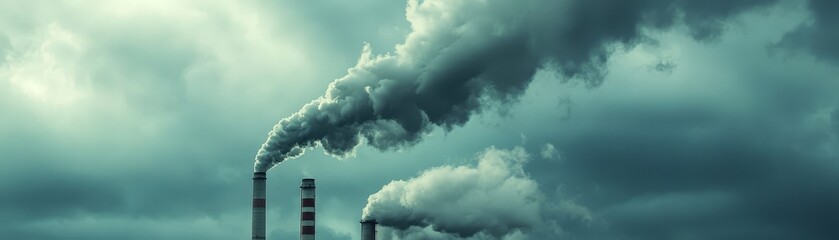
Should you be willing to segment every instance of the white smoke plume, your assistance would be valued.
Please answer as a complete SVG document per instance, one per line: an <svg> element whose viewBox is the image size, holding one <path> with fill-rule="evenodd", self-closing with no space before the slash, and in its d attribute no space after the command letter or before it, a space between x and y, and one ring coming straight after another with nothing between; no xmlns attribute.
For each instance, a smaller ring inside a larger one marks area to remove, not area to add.
<svg viewBox="0 0 839 240"><path fill-rule="evenodd" d="M541 224L544 196L539 190L536 182L527 175L522 168L529 157L523 148L516 148L509 151L490 148L479 155L477 166L442 166L426 170L416 177L406 180L392 181L375 194L369 196L367 204L363 211L362 219L375 218L384 228L381 235L386 238L399 239L512 239Z"/></svg>
<svg viewBox="0 0 839 240"><path fill-rule="evenodd" d="M460 0L408 0L406 16L413 29L404 42L387 54L372 56L369 46L365 46L358 63L344 76L331 83L323 96L305 105L297 112L277 123L256 155L255 171L265 171L285 160L299 156L305 149L320 146L329 154L344 156L349 154L363 141L380 150L388 150L415 144L434 127L453 128L463 124L489 104L515 101L527 87L537 69L552 69L570 79L584 79L590 87L598 85L604 73L602 68L614 49L630 46L647 38L644 34L679 24L686 25L697 39L713 38L723 25L722 21L729 16L755 7L772 3L776 0L719 0L699 1L677 0Z"/></svg>
<svg viewBox="0 0 839 240"><path fill-rule="evenodd" d="M386 240L521 240L528 239L530 236L519 231L515 231L512 233L504 236L500 238L489 235L485 233L481 232L469 237L460 237L456 235L438 232L429 227L422 228L418 227L413 227L403 230L384 227L386 228L379 228L378 233L379 239Z"/></svg>

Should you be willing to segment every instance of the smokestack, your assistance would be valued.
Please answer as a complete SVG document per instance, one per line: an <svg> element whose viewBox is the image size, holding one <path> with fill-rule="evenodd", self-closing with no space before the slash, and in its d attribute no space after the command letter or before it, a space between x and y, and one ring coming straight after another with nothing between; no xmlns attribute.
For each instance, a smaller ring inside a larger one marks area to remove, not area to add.
<svg viewBox="0 0 839 240"><path fill-rule="evenodd" d="M376 240L376 227L377 223L375 219L367 219L360 221L361 225L361 240Z"/></svg>
<svg viewBox="0 0 839 240"><path fill-rule="evenodd" d="M300 240L315 240L315 179L310 178L302 179L301 187L301 197Z"/></svg>
<svg viewBox="0 0 839 240"><path fill-rule="evenodd" d="M252 240L266 240L266 213L265 209L266 205L265 199L266 193L266 172L254 172L253 179L253 207L252 212Z"/></svg>

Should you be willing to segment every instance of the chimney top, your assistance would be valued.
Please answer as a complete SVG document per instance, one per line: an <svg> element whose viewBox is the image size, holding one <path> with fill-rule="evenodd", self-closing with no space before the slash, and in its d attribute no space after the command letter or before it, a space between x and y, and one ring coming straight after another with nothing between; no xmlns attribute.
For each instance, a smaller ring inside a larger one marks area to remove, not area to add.
<svg viewBox="0 0 839 240"><path fill-rule="evenodd" d="M311 178L304 178L303 180L302 178L301 188L315 188L315 179Z"/></svg>

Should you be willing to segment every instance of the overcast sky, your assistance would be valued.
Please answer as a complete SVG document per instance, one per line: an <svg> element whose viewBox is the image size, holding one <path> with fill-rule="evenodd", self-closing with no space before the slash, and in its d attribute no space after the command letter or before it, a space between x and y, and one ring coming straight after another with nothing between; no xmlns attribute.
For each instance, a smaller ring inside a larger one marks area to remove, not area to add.
<svg viewBox="0 0 839 240"><path fill-rule="evenodd" d="M318 141L300 157L285 161L268 171L268 239L295 239L299 233L299 186L301 177L317 178L317 237L324 240L357 239L363 210L388 221L380 231L382 239L839 239L839 36L839 4L831 0L722 0L714 1L646 0L621 1L529 0L400 1L386 0L266 0L24 1L0 0L0 238L23 240L78 239L247 239L251 233L251 180L255 155L276 123L337 88L367 69L378 86L358 86L375 101L415 100L424 127L413 133L400 115L392 118L402 140L379 139L391 132L351 132L362 144L325 152ZM421 85L412 95L379 95L388 81ZM471 93L441 113L421 102L430 99L454 100L463 90ZM389 69L388 56L412 67ZM370 119L390 120L386 113ZM475 67L482 70L462 78Z"/></svg>

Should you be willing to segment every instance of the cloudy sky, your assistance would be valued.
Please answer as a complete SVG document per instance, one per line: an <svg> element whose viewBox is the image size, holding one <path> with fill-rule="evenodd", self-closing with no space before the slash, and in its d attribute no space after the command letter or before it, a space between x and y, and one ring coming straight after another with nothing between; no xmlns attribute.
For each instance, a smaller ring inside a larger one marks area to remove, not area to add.
<svg viewBox="0 0 839 240"><path fill-rule="evenodd" d="M831 0L636 0L628 1L526 0L409 0L342 0L24 1L0 0L0 238L25 240L74 239L247 239L251 233L251 177L258 150L268 166L282 161L268 172L268 239L295 239L299 232L299 186L302 176L318 179L318 240L359 239L359 221L363 216L379 218L381 239L839 239L839 122L839 4Z"/></svg>

